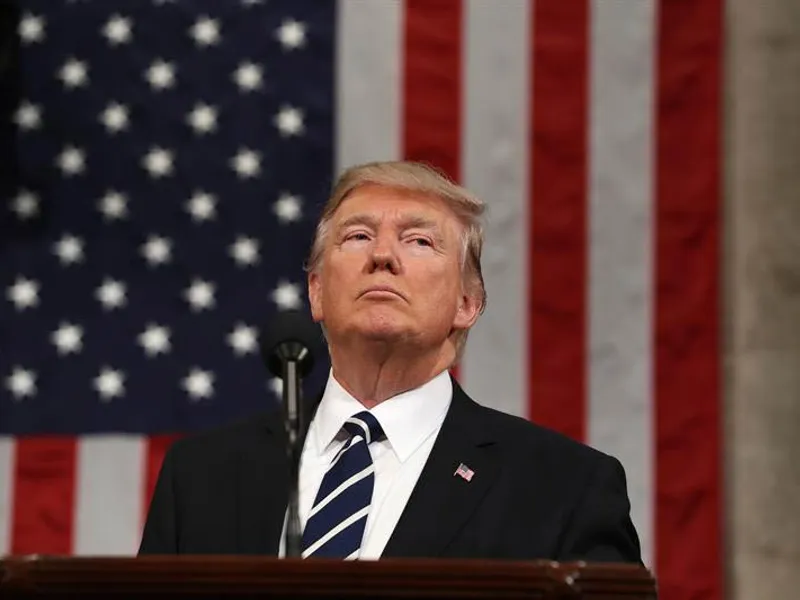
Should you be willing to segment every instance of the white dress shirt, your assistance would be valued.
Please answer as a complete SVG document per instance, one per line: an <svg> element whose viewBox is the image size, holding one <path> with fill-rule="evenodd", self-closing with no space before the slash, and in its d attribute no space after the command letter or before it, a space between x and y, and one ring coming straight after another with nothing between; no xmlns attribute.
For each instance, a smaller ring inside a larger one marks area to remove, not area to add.
<svg viewBox="0 0 800 600"><path fill-rule="evenodd" d="M380 403L370 411L381 425L386 435L384 441L370 443L369 448L375 467L375 478L373 496L358 559L375 559L380 557L403 511L433 446L452 399L452 384L449 373L445 370L422 386L395 396ZM338 383L331 372L315 416L310 425L300 460L298 510L301 529L304 527L327 468L346 438L342 430L345 419L366 409ZM280 556L285 556L285 523L280 545Z"/></svg>

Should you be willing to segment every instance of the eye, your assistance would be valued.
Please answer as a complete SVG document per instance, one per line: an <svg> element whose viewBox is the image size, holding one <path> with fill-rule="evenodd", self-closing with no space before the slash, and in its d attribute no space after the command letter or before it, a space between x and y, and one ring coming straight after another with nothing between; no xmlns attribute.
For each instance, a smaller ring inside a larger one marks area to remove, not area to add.
<svg viewBox="0 0 800 600"><path fill-rule="evenodd" d="M423 237L415 237L410 240L414 243L414 244L425 247L429 247L433 245L430 239Z"/></svg>
<svg viewBox="0 0 800 600"><path fill-rule="evenodd" d="M364 232L353 232L346 235L344 239L347 241L353 240L358 241L364 241L369 239L369 236Z"/></svg>

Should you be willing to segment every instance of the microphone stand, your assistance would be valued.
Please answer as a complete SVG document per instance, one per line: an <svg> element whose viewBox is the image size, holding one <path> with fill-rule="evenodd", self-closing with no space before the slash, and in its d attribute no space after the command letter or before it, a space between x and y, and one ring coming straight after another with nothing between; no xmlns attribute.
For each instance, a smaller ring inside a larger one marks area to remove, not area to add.
<svg viewBox="0 0 800 600"><path fill-rule="evenodd" d="M298 503L299 465L305 429L305 416L301 397L300 378L298 370L298 361L302 359L302 355L296 360L288 359L283 362L283 398L285 427L288 441L287 448L290 470L290 477L285 551L287 557L301 557L302 533L299 520Z"/></svg>
<svg viewBox="0 0 800 600"><path fill-rule="evenodd" d="M285 449L289 465L288 496L285 549L284 555L288 557L302 557L302 534L298 512L299 472L302 450L308 426L305 403L302 399L301 379L311 372L314 362L314 350L319 348L319 331L306 313L292 310L283 312L270 321L265 328L259 343L262 356L269 372L282 380L282 403L286 445Z"/></svg>

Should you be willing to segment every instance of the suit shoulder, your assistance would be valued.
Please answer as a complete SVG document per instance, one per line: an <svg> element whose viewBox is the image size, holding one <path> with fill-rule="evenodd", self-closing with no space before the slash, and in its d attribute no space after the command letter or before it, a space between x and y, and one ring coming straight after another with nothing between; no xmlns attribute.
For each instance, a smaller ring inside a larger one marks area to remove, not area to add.
<svg viewBox="0 0 800 600"><path fill-rule="evenodd" d="M482 413L481 417L492 427L498 438L510 444L514 452L524 456L530 456L532 452L538 459L549 458L564 466L574 467L581 464L588 467L595 466L599 462L614 458L595 448L561 433L523 418L481 405L477 405Z"/></svg>
<svg viewBox="0 0 800 600"><path fill-rule="evenodd" d="M215 427L211 429L186 435L173 443L168 450L168 454L176 461L199 461L205 463L210 460L217 459L224 459L256 442L263 437L263 433L274 418L273 413L262 413L253 416L242 418L225 425Z"/></svg>

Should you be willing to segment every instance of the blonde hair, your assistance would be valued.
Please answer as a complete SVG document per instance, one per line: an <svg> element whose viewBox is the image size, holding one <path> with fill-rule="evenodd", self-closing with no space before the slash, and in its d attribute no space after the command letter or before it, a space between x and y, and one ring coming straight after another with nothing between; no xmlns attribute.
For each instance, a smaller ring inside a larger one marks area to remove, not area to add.
<svg viewBox="0 0 800 600"><path fill-rule="evenodd" d="M333 215L345 199L358 188L367 185L374 185L434 196L443 200L462 225L460 260L462 276L467 292L477 297L480 303L479 314L485 310L487 300L481 266L481 258L484 236L482 217L485 211L484 203L468 191L451 180L442 172L424 163L408 161L385 161L356 165L344 171L339 177L323 210L317 226L306 267L307 272L317 271L321 266L322 256ZM460 360L468 337L468 330L462 330L455 333L456 361Z"/></svg>

